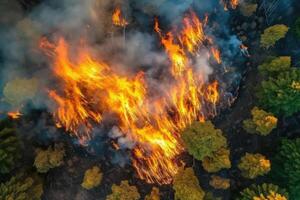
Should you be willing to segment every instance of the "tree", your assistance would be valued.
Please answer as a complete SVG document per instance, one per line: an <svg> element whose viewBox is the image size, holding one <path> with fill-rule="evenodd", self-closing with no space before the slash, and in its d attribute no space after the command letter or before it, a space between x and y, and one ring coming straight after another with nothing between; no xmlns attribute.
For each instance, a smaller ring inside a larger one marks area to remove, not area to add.
<svg viewBox="0 0 300 200"><path fill-rule="evenodd" d="M40 200L43 193L43 187L41 182L38 177L32 177L26 176L23 174L17 174L19 175L12 177L9 181L0 184L0 200Z"/></svg>
<svg viewBox="0 0 300 200"><path fill-rule="evenodd" d="M175 176L173 182L173 188L175 191L175 200L203 200L205 195L205 193L200 186L197 177L196 177L192 168L188 168L184 169L185 168L181 168Z"/></svg>
<svg viewBox="0 0 300 200"><path fill-rule="evenodd" d="M261 36L261 45L262 47L267 49L275 45L277 41L285 37L289 29L286 25L279 24L270 27L264 30L264 32Z"/></svg>
<svg viewBox="0 0 300 200"><path fill-rule="evenodd" d="M101 172L99 167L98 166L94 166L90 169L86 170L83 181L81 185L83 188L88 189L88 190L98 186L101 183L103 175Z"/></svg>
<svg viewBox="0 0 300 200"><path fill-rule="evenodd" d="M13 128L5 128L0 131L0 174L2 174L9 173L14 167L19 157L19 141L16 136L15 133L15 129Z"/></svg>
<svg viewBox="0 0 300 200"><path fill-rule="evenodd" d="M244 2L244 4L243 2L240 6L240 10L243 15L247 17L249 17L255 13L257 9L258 5L257 4Z"/></svg>
<svg viewBox="0 0 300 200"><path fill-rule="evenodd" d="M63 159L65 155L65 151L63 145L61 144L55 144L54 147L50 146L47 150L37 149L37 154L35 158L34 165L39 173L46 173L52 168L58 167L62 165L63 163Z"/></svg>
<svg viewBox="0 0 300 200"><path fill-rule="evenodd" d="M297 199L300 195L300 142L300 138L298 138L293 140L289 139L284 139L282 140L272 165L271 176L276 183L288 189L291 199Z"/></svg>
<svg viewBox="0 0 300 200"><path fill-rule="evenodd" d="M291 67L291 57L287 56L281 56L283 57L278 57L273 59L269 61L264 62L263 64L259 66L259 70L262 74L271 75L271 76L276 75L280 72L286 71L290 69Z"/></svg>
<svg viewBox="0 0 300 200"><path fill-rule="evenodd" d="M145 197L145 200L160 200L159 189L155 187L153 187L151 193Z"/></svg>
<svg viewBox="0 0 300 200"><path fill-rule="evenodd" d="M259 99L260 104L267 110L277 115L291 116L293 114L300 111L300 69L292 69L281 73L275 78L270 77L267 81L263 81L257 95Z"/></svg>
<svg viewBox="0 0 300 200"><path fill-rule="evenodd" d="M221 189L225 190L229 188L230 186L230 179L226 179L218 176L213 175L212 174L211 179L209 183L213 188L217 189Z"/></svg>
<svg viewBox="0 0 300 200"><path fill-rule="evenodd" d="M140 195L136 187L134 186L130 186L128 182L129 181L122 181L120 185L119 186L114 184L113 183L112 190L112 194L108 195L106 198L106 200L138 200L140 197Z"/></svg>
<svg viewBox="0 0 300 200"><path fill-rule="evenodd" d="M238 165L238 167L241 171L243 176L246 178L253 179L259 176L267 174L271 169L271 165L270 161L265 158L266 157L260 154L254 154L246 153L245 156L242 157Z"/></svg>
<svg viewBox="0 0 300 200"><path fill-rule="evenodd" d="M298 17L295 22L293 29L293 31L297 38L300 38L300 17Z"/></svg>
<svg viewBox="0 0 300 200"><path fill-rule="evenodd" d="M271 113L266 112L256 107L254 107L251 112L252 115L252 119L248 119L243 121L243 127L248 133L255 134L259 134L265 136L271 133L271 131L277 127L277 125L278 119Z"/></svg>
<svg viewBox="0 0 300 200"><path fill-rule="evenodd" d="M205 157L209 156L213 156L214 152L227 145L226 142L226 138L222 135L222 131L218 129L215 129L214 125L209 121L205 122L195 122L189 127L184 130L182 134L182 138L185 145L189 153L195 157L197 159L202 161Z"/></svg>
<svg viewBox="0 0 300 200"><path fill-rule="evenodd" d="M288 200L289 198L288 194L285 190L278 187L277 185L269 184L263 183L265 184L259 185L252 185L248 188L244 189L240 194L240 196L236 199L239 200Z"/></svg>
<svg viewBox="0 0 300 200"><path fill-rule="evenodd" d="M208 156L203 159L202 165L203 167L206 171L211 173L220 171L222 169L227 169L231 168L231 163L229 158L230 152L228 149L224 148L220 148L220 149L215 152L214 152L213 156Z"/></svg>

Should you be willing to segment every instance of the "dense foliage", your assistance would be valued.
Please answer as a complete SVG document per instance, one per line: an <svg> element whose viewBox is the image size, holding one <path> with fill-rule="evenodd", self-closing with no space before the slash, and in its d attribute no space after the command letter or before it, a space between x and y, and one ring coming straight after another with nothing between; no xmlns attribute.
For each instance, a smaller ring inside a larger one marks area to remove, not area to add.
<svg viewBox="0 0 300 200"><path fill-rule="evenodd" d="M271 174L273 179L280 185L288 189L291 199L297 199L297 197L300 197L300 138L292 140L286 139L282 141L277 154L273 162Z"/></svg>
<svg viewBox="0 0 300 200"><path fill-rule="evenodd" d="M173 182L173 188L175 191L175 200L201 200L205 197L205 193L200 186L197 177L196 177L192 168L187 168L185 169L181 168L175 176Z"/></svg>
<svg viewBox="0 0 300 200"><path fill-rule="evenodd" d="M256 134L265 135L263 136L270 134L272 130L276 128L277 126L278 119L271 113L266 112L256 107L255 107L251 110L252 117L253 118L249 119L243 121L243 126L245 130L249 133Z"/></svg>
<svg viewBox="0 0 300 200"><path fill-rule="evenodd" d="M273 59L269 61L265 61L264 63L259 66L259 70L262 74L274 76L274 75L278 75L278 73L289 70L291 67L291 57L287 56L281 56L283 57L278 57Z"/></svg>
<svg viewBox="0 0 300 200"><path fill-rule="evenodd" d="M258 97L260 102L264 108L273 113L277 115L282 115L289 116L299 111L300 111L300 69L292 69L281 73L275 78L270 77L267 81L263 81L260 89L258 92Z"/></svg>
<svg viewBox="0 0 300 200"><path fill-rule="evenodd" d="M270 27L264 30L264 32L261 36L261 45L263 48L267 48L267 49L275 45L277 41L283 38L284 38L287 33L289 29L286 25L279 24Z"/></svg>
<svg viewBox="0 0 300 200"><path fill-rule="evenodd" d="M84 178L82 183L81 186L86 189L91 189L98 186L101 183L103 175L101 172L99 167L97 166L95 166L90 169L86 170L85 175L84 173Z"/></svg>
<svg viewBox="0 0 300 200"><path fill-rule="evenodd" d="M43 187L40 180L36 177L27 177L22 174L12 177L9 181L0 184L0 200L40 200L43 193Z"/></svg>
<svg viewBox="0 0 300 200"><path fill-rule="evenodd" d="M148 196L147 194L144 200L160 200L159 189L157 187L153 187L151 192Z"/></svg>
<svg viewBox="0 0 300 200"><path fill-rule="evenodd" d="M128 182L129 181L122 181L120 185L119 186L114 184L113 183L112 190L112 194L108 195L106 198L106 200L138 200L140 197L140 195L136 187L134 186L130 186Z"/></svg>
<svg viewBox="0 0 300 200"><path fill-rule="evenodd" d="M265 183L261 185L252 185L248 188L245 189L240 193L240 197L236 199L239 200L289 200L287 192L283 189L282 189L277 186L272 184L267 184Z"/></svg>
<svg viewBox="0 0 300 200"><path fill-rule="evenodd" d="M15 134L15 129L9 126L7 128L4 121L2 121L0 129L0 174L2 174L7 173L11 171L15 165L16 162L19 157L19 144L18 139Z"/></svg>
<svg viewBox="0 0 300 200"><path fill-rule="evenodd" d="M259 176L267 174L271 169L271 165L270 161L265 158L266 157L260 154L252 154L246 153L245 156L242 157L238 165L238 167L241 171L243 176L246 178L253 179Z"/></svg>
<svg viewBox="0 0 300 200"><path fill-rule="evenodd" d="M39 173L45 173L49 171L52 168L58 167L62 165L63 163L63 159L65 155L65 151L63 145L61 144L55 144L53 148L52 146L48 147L49 148L45 150L39 149L37 150L37 154L34 163L34 165Z"/></svg>
<svg viewBox="0 0 300 200"><path fill-rule="evenodd" d="M231 163L229 158L230 154L230 152L228 149L224 148L221 148L214 152L215 153L211 156L208 156L203 159L202 165L205 170L210 173L217 172L222 169L227 169L231 168Z"/></svg>

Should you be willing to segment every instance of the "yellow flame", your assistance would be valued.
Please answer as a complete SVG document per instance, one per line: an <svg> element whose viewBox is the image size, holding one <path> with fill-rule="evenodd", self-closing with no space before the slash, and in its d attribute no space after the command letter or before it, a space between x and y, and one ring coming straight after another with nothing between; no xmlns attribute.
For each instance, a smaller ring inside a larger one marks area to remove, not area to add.
<svg viewBox="0 0 300 200"><path fill-rule="evenodd" d="M112 17L112 21L115 26L119 26L124 27L128 25L129 24L126 20L122 15L121 9L118 6L114 11Z"/></svg>

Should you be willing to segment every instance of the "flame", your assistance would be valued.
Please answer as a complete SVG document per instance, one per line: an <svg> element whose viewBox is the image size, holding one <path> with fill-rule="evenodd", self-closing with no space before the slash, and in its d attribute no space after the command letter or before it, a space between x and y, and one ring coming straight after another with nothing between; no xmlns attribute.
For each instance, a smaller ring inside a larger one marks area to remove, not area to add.
<svg viewBox="0 0 300 200"><path fill-rule="evenodd" d="M211 48L211 52L213 56L219 65L220 64L222 63L220 51L217 49L213 47Z"/></svg>
<svg viewBox="0 0 300 200"><path fill-rule="evenodd" d="M150 183L167 184L171 182L174 175L178 171L180 163L176 163L176 157L184 150L180 138L180 132L189 124L198 119L202 121L214 112L210 113L206 110L214 110L219 98L217 81L210 84L205 82L203 75L191 66L191 55L199 54L197 50L205 38L202 24L194 13L183 20L183 29L179 35L171 33L163 35L156 19L154 28L159 34L163 46L170 61L171 83L167 83L164 91L156 91L157 94L154 98L142 71L133 76L125 76L113 71L113 67L101 60L94 58L87 48L79 47L75 49L78 56L72 57L69 52L71 47L64 38L60 38L56 44L48 44L44 40L42 45L53 59L53 70L58 80L60 87L56 90L49 90L49 95L56 104L54 118L59 125L82 140L90 139L92 129L95 124L99 124L108 116L114 115L118 120L117 125L123 136L135 143L135 147L132 151L132 163L140 178Z"/></svg>
<svg viewBox="0 0 300 200"><path fill-rule="evenodd" d="M7 114L10 118L15 119L19 119L22 115L23 114L18 111L11 111L13 112L8 112Z"/></svg>
<svg viewBox="0 0 300 200"><path fill-rule="evenodd" d="M112 17L112 21L115 26L118 26L125 27L129 24L126 20L122 15L121 9L118 6L114 11Z"/></svg>
<svg viewBox="0 0 300 200"><path fill-rule="evenodd" d="M230 4L232 8L232 9L236 9L239 4L239 0L230 0Z"/></svg>
<svg viewBox="0 0 300 200"><path fill-rule="evenodd" d="M220 0L220 3L224 5L224 10L227 11L228 11L228 10L229 5L232 9L236 9L239 4L239 0L228 0L230 1L224 0Z"/></svg>

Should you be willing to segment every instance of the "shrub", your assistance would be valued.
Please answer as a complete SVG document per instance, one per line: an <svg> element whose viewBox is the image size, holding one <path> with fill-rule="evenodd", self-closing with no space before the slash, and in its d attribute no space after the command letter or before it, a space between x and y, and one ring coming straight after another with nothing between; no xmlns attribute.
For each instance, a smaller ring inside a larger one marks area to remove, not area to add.
<svg viewBox="0 0 300 200"><path fill-rule="evenodd" d="M106 199L107 200L138 200L140 197L140 195L136 187L134 186L130 186L128 182L129 181L122 181L120 185L119 186L114 184L113 183L112 190L112 194L108 195Z"/></svg>
<svg viewBox="0 0 300 200"><path fill-rule="evenodd" d="M261 45L262 47L267 49L275 45L277 41L283 38L284 38L287 33L289 29L286 25L279 24L270 27L264 30L264 32L261 36Z"/></svg>
<svg viewBox="0 0 300 200"><path fill-rule="evenodd" d="M65 151L63 145L61 144L55 144L54 147L54 149L51 145L47 150L37 149L37 154L35 158L34 165L39 173L46 173L52 168L58 167L62 165L63 163L63 159L65 155Z"/></svg>
<svg viewBox="0 0 300 200"><path fill-rule="evenodd" d="M197 177L196 177L192 168L181 168L175 176L173 182L173 188L175 191L175 199L178 200L202 200L204 199L205 193L200 186Z"/></svg>
<svg viewBox="0 0 300 200"><path fill-rule="evenodd" d="M212 177L211 175L211 179L209 183L213 188L217 189L221 189L225 190L229 188L230 186L230 179L226 179L218 176L213 175Z"/></svg>
<svg viewBox="0 0 300 200"><path fill-rule="evenodd" d="M266 112L256 107L254 107L251 112L252 116L252 119L248 119L243 121L243 126L245 130L249 133L255 134L259 134L264 136L270 134L272 130L276 128L278 119L271 113Z"/></svg>
<svg viewBox="0 0 300 200"><path fill-rule="evenodd" d="M160 200L159 191L159 189L155 187L153 187L151 193L145 197L145 200Z"/></svg>
<svg viewBox="0 0 300 200"><path fill-rule="evenodd" d="M220 148L220 149L215 152L214 152L213 156L208 157L210 156L205 157L202 163L203 168L208 172L213 173L213 172L217 172L222 169L227 169L231 168L231 163L229 158L230 152L228 149L224 148Z"/></svg>
<svg viewBox="0 0 300 200"><path fill-rule="evenodd" d="M2 174L9 173L14 167L19 157L19 143L17 138L15 134L15 129L11 128L5 128L0 131L0 174Z"/></svg>
<svg viewBox="0 0 300 200"><path fill-rule="evenodd" d="M103 175L102 174L99 167L95 166L90 169L86 170L83 181L81 185L83 188L88 189L88 190L98 186L101 183Z"/></svg>
<svg viewBox="0 0 300 200"><path fill-rule="evenodd" d="M291 116L293 114L300 111L300 69L292 69L288 71L280 73L277 78L270 78L266 81L263 81L257 95L259 99L260 104L266 109L271 112L277 115Z"/></svg>
<svg viewBox="0 0 300 200"><path fill-rule="evenodd" d="M280 72L286 71L290 69L291 67L291 57L285 56L281 56L283 57L278 57L269 61L264 62L263 64L259 66L259 70L262 74L271 75L276 75Z"/></svg>
<svg viewBox="0 0 300 200"><path fill-rule="evenodd" d="M265 158L266 157L260 154L252 154L246 153L245 156L242 157L238 165L238 167L241 171L243 176L246 178L253 179L257 177L258 176L264 175L268 173L270 171L271 167L270 161Z"/></svg>
<svg viewBox="0 0 300 200"><path fill-rule="evenodd" d="M36 177L28 177L23 175L25 174L19 174L19 175L12 177L9 181L0 184L0 200L40 200L43 193L43 187L40 180Z"/></svg>
<svg viewBox="0 0 300 200"><path fill-rule="evenodd" d="M280 185L288 189L291 199L297 199L300 195L300 142L300 138L292 140L287 139L283 139L279 147L279 150L275 157L274 162L273 160L271 175L275 181L276 182Z"/></svg>
<svg viewBox="0 0 300 200"><path fill-rule="evenodd" d="M283 189L282 189L277 186L272 184L267 184L265 183L261 185L252 185L248 188L244 189L240 194L240 197L236 199L238 200L288 200L289 198L287 192Z"/></svg>

